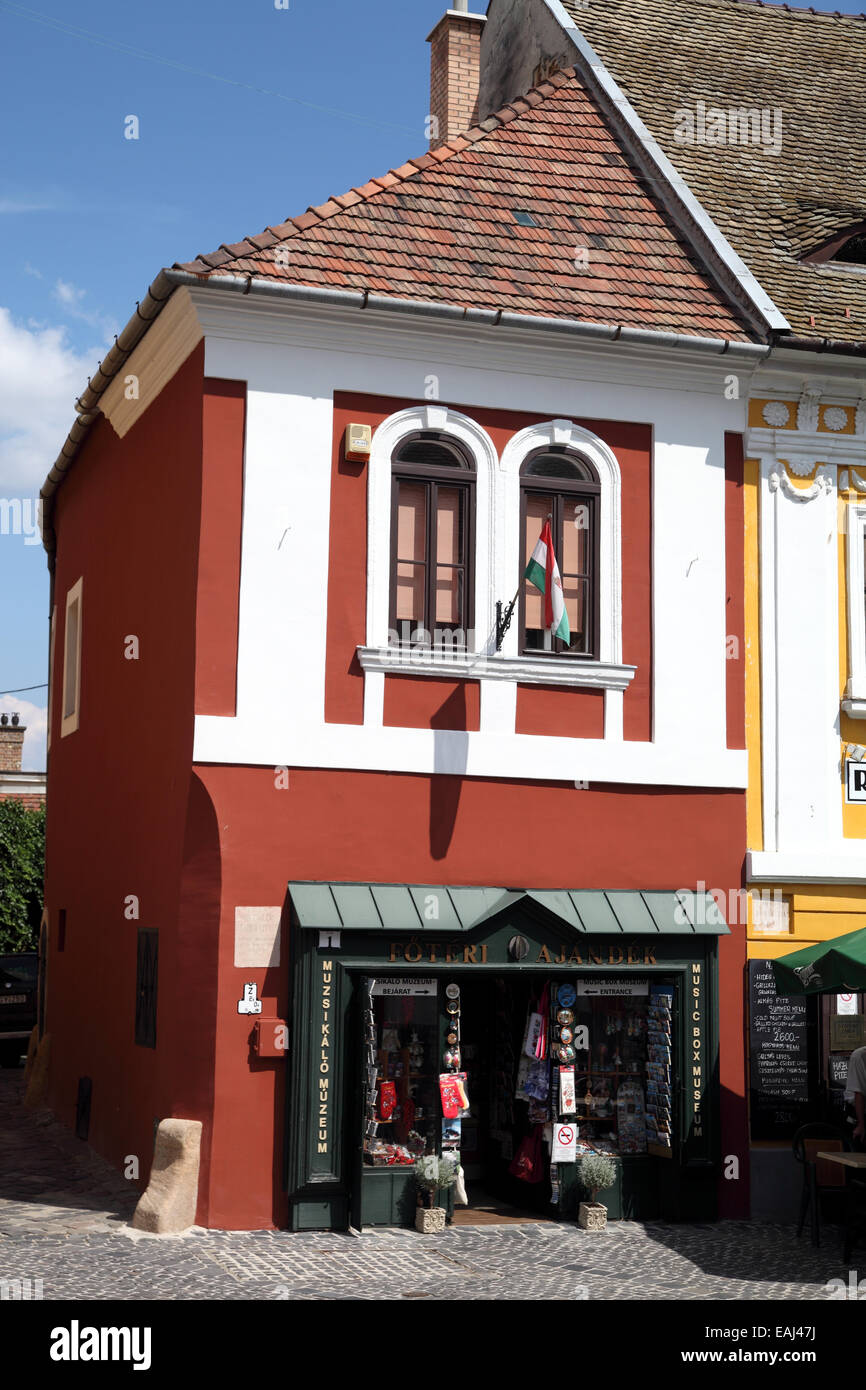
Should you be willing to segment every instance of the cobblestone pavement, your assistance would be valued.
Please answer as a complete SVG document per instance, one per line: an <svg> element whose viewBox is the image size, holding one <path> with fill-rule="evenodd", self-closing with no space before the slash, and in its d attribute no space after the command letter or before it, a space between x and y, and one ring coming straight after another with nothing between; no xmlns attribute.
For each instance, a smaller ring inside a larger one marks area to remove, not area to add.
<svg viewBox="0 0 866 1390"><path fill-rule="evenodd" d="M789 1227L726 1222L713 1225L613 1222L604 1233L586 1233L569 1224L531 1224L502 1227L452 1228L441 1235L423 1237L412 1231L375 1231L361 1235L275 1232L231 1233L196 1230L176 1238L143 1237L130 1232L127 1224L138 1195L125 1180L45 1112L27 1113L17 1103L23 1088L23 1071L0 1073L0 1279L41 1280L45 1300L515 1300L828 1300L827 1280L849 1277L840 1260L838 1233L827 1229L823 1246L817 1251Z"/></svg>

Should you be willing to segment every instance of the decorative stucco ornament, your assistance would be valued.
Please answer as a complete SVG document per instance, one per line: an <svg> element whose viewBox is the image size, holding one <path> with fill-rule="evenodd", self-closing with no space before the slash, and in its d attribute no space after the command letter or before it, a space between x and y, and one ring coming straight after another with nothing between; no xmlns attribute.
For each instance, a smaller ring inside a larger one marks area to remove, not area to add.
<svg viewBox="0 0 866 1390"><path fill-rule="evenodd" d="M839 431L846 428L848 421L848 416L847 412L844 408L835 406L825 408L823 415L823 423L826 428L833 431Z"/></svg>
<svg viewBox="0 0 866 1390"><path fill-rule="evenodd" d="M866 435L866 397L862 397L858 402L855 411L855 434L860 435Z"/></svg>
<svg viewBox="0 0 866 1390"><path fill-rule="evenodd" d="M762 410L762 416L766 424L771 427L783 427L788 421L790 417L790 411L788 405L783 402L771 401L765 404Z"/></svg>
<svg viewBox="0 0 866 1390"><path fill-rule="evenodd" d="M815 470L816 464L808 458L800 458L794 457L787 460L785 464L788 474L797 477L809 477Z"/></svg>
<svg viewBox="0 0 866 1390"><path fill-rule="evenodd" d="M818 426L821 391L807 388L802 393L799 400L797 412L797 425L799 430L812 432L816 431Z"/></svg>
<svg viewBox="0 0 866 1390"><path fill-rule="evenodd" d="M819 496L829 494L834 487L831 478L824 474L819 474L809 488L796 488L784 471L770 473L768 480L769 492L774 493L780 490L790 500L802 503L808 502Z"/></svg>

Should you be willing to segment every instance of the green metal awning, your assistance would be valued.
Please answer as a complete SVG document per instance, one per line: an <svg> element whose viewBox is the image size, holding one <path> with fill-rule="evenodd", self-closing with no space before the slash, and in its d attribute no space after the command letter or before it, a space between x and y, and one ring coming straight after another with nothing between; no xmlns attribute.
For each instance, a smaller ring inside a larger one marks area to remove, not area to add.
<svg viewBox="0 0 866 1390"><path fill-rule="evenodd" d="M363 883L290 882L288 890L300 927L319 929L400 932L468 932L515 905L540 908L578 933L598 935L721 935L730 933L711 894L656 891L547 890Z"/></svg>

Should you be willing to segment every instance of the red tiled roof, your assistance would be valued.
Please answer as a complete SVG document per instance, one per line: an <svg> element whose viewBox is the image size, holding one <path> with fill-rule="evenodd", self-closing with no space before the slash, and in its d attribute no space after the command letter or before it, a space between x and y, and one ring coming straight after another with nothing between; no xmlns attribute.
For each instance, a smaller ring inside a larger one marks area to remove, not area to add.
<svg viewBox="0 0 866 1390"><path fill-rule="evenodd" d="M300 285L360 290L401 299L419 300L745 341L751 336L742 318L681 235L638 167L625 156L572 69L549 80L456 139L306 213L178 268L209 278L244 275ZM576 252L586 248L586 268L575 268ZM519 225L514 214L528 212L534 225Z"/></svg>

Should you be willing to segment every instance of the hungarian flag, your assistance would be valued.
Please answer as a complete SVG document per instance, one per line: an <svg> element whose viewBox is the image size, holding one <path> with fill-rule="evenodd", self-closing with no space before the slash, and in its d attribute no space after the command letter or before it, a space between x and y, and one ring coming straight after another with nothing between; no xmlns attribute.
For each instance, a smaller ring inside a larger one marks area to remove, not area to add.
<svg viewBox="0 0 866 1390"><path fill-rule="evenodd" d="M524 577L545 595L544 614L545 628L551 630L554 636L560 638L567 646L570 642L570 630L564 601L561 577L554 553L549 519L545 523L539 539L535 546Z"/></svg>

